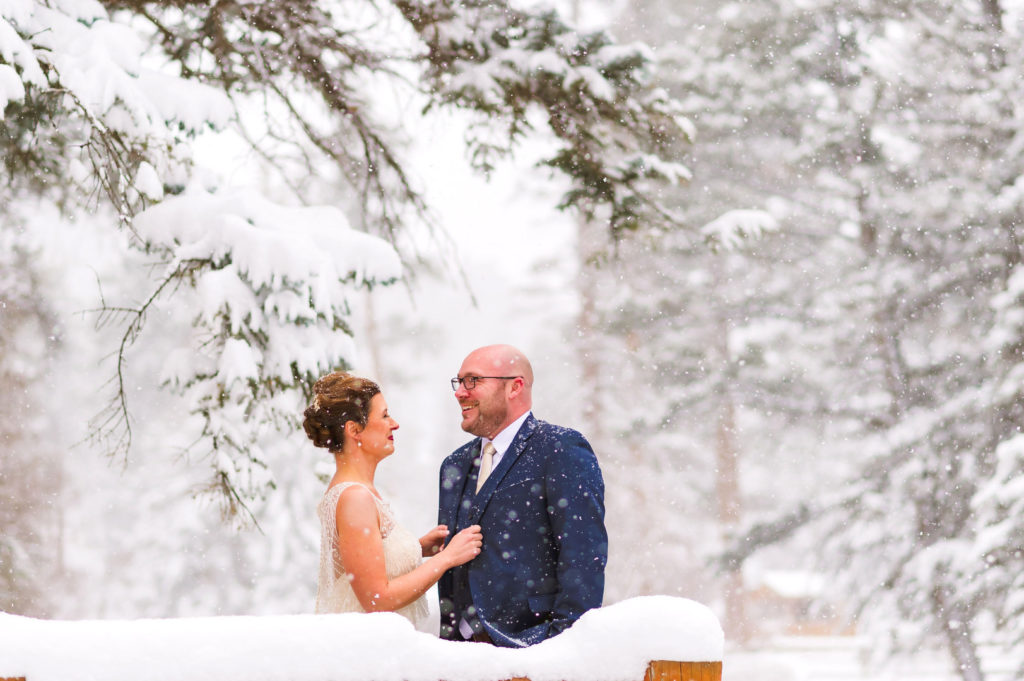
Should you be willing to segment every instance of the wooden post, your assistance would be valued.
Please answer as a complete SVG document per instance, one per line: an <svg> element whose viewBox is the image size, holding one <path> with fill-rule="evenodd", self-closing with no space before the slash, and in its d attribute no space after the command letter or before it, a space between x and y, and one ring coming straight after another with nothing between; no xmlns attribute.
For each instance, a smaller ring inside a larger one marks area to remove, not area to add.
<svg viewBox="0 0 1024 681"><path fill-rule="evenodd" d="M718 661L710 662L684 662L660 660L650 662L643 681L721 681L722 671L722 662Z"/></svg>

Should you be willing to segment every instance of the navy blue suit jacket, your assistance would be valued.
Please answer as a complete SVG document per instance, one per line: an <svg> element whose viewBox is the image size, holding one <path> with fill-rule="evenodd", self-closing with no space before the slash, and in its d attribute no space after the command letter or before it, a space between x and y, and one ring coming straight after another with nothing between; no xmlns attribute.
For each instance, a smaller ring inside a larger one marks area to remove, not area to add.
<svg viewBox="0 0 1024 681"><path fill-rule="evenodd" d="M450 538L458 531L458 509L463 499L469 505L463 525L480 524L483 536L482 553L465 565L445 572L438 584L441 613L441 637L462 641L457 625L462 613L454 611L455 589L467 584L470 594L460 594L477 609L476 616L496 644L510 647L533 645L566 629L586 611L602 604L608 543L604 522L604 484L596 457L588 441L578 432L543 422L530 415L477 495L466 486L481 448L480 437L466 444L445 459L440 469L439 523L451 528Z"/></svg>

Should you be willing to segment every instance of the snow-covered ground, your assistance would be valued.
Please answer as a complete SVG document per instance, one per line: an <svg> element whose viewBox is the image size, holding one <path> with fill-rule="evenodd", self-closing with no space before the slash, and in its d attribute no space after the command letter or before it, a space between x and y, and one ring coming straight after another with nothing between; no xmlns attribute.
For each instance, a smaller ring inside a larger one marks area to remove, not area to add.
<svg viewBox="0 0 1024 681"><path fill-rule="evenodd" d="M415 629L409 621L393 613L253 617L249 616L137 620L51 621L0 614L0 678L20 675L32 681L230 681L234 679L249 681L326 681L483 681L527 677L534 681L640 681L650 660L710 661L722 659L723 632L711 610L690 600L660 596L631 599L586 613L576 625L562 635L527 649L501 649L469 642L452 643Z"/></svg>
<svg viewBox="0 0 1024 681"><path fill-rule="evenodd" d="M534 681L641 681L648 659L722 660L724 681L959 681L943 651L928 650L878 661L868 638L853 636L779 636L745 649L724 644L723 633L710 609L687 599L658 596L631 599L590 612L565 634L526 650L497 649L472 643L452 643L439 640L428 625L417 631L407 620L391 613L332 615L239 616L158 619L53 621L0 614L0 678L23 676L30 681L224 681L239 680L338 681L484 681L526 677ZM1010 659L989 656L985 668L987 681L1007 681L1013 676Z"/></svg>

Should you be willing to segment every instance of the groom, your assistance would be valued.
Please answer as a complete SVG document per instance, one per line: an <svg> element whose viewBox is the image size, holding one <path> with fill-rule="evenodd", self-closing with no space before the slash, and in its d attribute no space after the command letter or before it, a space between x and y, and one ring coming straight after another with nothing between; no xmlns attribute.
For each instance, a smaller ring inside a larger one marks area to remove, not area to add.
<svg viewBox="0 0 1024 681"><path fill-rule="evenodd" d="M449 526L451 536L464 527L479 523L485 540L479 557L444 574L438 584L442 639L483 641L506 647L530 646L555 635L572 625L586 610L601 606L608 544L604 521L604 484L596 457L587 440L578 432L538 420L531 414L533 374L528 358L510 345L493 345L474 350L466 358L452 384L461 409L463 430L477 437L444 459L440 472L439 523Z"/></svg>

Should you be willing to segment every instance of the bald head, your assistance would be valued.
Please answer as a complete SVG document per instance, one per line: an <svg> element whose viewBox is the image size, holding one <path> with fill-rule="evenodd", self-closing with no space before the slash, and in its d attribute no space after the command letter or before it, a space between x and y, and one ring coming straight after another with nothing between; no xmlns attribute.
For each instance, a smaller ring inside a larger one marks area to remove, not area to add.
<svg viewBox="0 0 1024 681"><path fill-rule="evenodd" d="M462 409L463 429L475 435L491 438L532 408L532 387L534 379L532 367L524 353L509 345L489 345L474 350L465 359L458 373L459 378L476 377L480 379L471 390L463 385L457 389L455 395Z"/></svg>
<svg viewBox="0 0 1024 681"><path fill-rule="evenodd" d="M466 361L468 362L472 359L487 367L492 373L485 375L506 376L521 376L524 380L526 391L530 393L534 380L532 367L524 353L513 346L502 344L495 344L476 349L467 356Z"/></svg>

